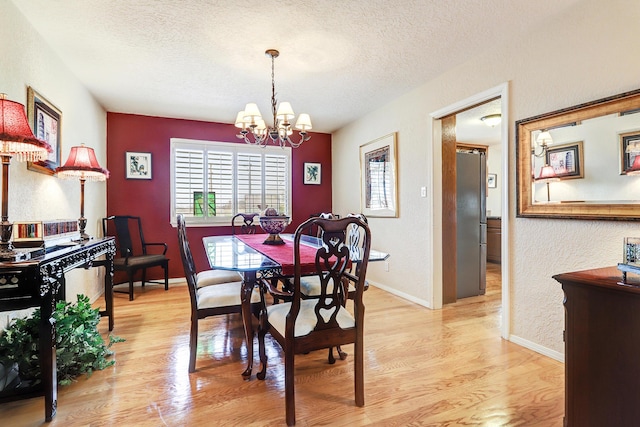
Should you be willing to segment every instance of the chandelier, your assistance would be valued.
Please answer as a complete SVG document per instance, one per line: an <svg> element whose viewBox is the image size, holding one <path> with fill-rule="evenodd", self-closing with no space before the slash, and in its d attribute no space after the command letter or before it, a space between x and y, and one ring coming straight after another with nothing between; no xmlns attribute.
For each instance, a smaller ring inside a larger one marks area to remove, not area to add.
<svg viewBox="0 0 640 427"><path fill-rule="evenodd" d="M278 106L276 98L274 72L274 63L279 54L278 50L273 49L269 49L264 53L271 58L271 68L272 92L271 103L273 119L273 126L268 126L263 119L256 103L250 103L246 104L245 109L237 114L235 126L241 129L237 137L252 145L266 146L269 140L283 148L288 144L294 148L298 148L303 142L307 141L311 138L307 131L312 129L310 116L301 112L295 124L295 128L299 130L299 140L296 142L291 139L293 132L291 121L296 117L289 102L281 102Z"/></svg>

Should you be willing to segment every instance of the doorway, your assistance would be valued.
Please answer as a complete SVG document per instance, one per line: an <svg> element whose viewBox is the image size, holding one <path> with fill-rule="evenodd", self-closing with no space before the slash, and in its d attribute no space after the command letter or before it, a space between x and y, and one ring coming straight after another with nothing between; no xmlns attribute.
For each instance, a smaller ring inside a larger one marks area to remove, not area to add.
<svg viewBox="0 0 640 427"><path fill-rule="evenodd" d="M455 294L451 289L451 282L455 292L455 282L446 270L444 260L448 260L450 265L455 256L456 245L451 237L455 235L455 186L451 187L451 181L455 182L455 148L457 140L456 133L456 115L492 100L498 98L502 120L500 125L501 135L500 140L497 144L499 154L492 158L497 161L488 172L495 173L497 181L502 183L501 188L493 191L498 191L501 197L500 205L501 225L501 262L499 269L501 278L502 324L502 336L508 339L510 318L508 282L509 278L508 235L509 224L508 173L508 87L506 83L431 114L434 123L432 183L433 205L434 212L432 225L433 237L430 242L434 256L433 289L432 296L435 308L441 308L443 303L451 302L451 294L455 302Z"/></svg>
<svg viewBox="0 0 640 427"><path fill-rule="evenodd" d="M501 118L501 99L497 97L449 115L442 120L443 134L447 136L443 142L443 304L456 302L460 298L484 294L486 272L487 252L494 252L495 240L487 241L487 224L489 217L492 224L500 221L501 211L501 195L497 186L497 178L500 174L501 146L501 126L493 120ZM493 178L490 185L488 179L489 173Z"/></svg>

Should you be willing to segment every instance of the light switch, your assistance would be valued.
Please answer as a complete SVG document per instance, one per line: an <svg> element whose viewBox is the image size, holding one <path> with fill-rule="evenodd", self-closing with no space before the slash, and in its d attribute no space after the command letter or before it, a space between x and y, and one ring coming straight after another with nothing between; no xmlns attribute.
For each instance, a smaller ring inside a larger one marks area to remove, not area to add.
<svg viewBox="0 0 640 427"><path fill-rule="evenodd" d="M427 195L427 190L425 186L424 186L422 187L421 188L421 197L426 197Z"/></svg>

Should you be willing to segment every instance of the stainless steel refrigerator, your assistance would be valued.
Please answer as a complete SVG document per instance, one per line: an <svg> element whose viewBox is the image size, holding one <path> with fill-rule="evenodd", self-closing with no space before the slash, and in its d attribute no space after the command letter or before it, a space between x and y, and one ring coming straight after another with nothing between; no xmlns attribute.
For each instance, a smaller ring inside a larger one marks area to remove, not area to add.
<svg viewBox="0 0 640 427"><path fill-rule="evenodd" d="M471 153L457 152L457 173L456 186L457 208L457 225L456 229L457 241L457 298L462 298L484 294L486 289L486 165L486 157L484 153Z"/></svg>

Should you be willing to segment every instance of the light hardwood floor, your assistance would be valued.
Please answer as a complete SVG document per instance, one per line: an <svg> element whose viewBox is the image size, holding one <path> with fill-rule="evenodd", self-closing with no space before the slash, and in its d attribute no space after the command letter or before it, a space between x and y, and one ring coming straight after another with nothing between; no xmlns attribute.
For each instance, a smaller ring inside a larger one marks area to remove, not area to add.
<svg viewBox="0 0 640 427"><path fill-rule="evenodd" d="M365 293L365 407L359 408L354 404L352 359L328 365L326 351L296 357L296 405L298 425L364 426L561 426L564 409L564 364L500 339L500 282L498 265L489 264L487 295L461 300L438 311L426 309L373 287ZM278 346L267 337L269 368L266 381L241 379L247 356L239 314L200 321L199 348L196 373L188 374L189 301L186 286L172 285L167 293L159 286L148 286L143 291L137 289L136 299L130 303L121 293L115 297L115 333L128 341L114 345L116 365L59 390L58 414L48 426L260 426L285 424L282 359ZM45 426L42 397L0 404L0 424L6 426ZM100 322L100 330L106 333L106 319Z"/></svg>

